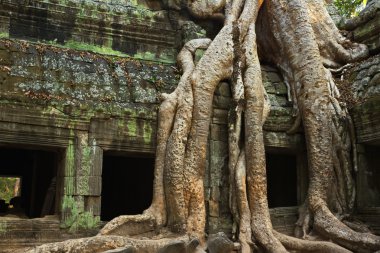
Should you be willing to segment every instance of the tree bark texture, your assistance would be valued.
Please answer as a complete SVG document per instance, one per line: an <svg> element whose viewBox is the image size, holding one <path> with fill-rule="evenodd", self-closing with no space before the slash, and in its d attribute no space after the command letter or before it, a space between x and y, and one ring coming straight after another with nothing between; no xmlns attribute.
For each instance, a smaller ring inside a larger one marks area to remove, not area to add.
<svg viewBox="0 0 380 253"><path fill-rule="evenodd" d="M347 63L367 57L368 51L365 46L350 42L341 35L328 14L322 0L224 0L217 1L197 0L187 2L187 9L197 18L209 18L219 14L224 16L224 26L213 40L201 39L188 42L179 54L178 62L183 71L178 87L172 94L162 94L162 102L159 110L154 189L152 206L140 216L121 216L108 223L94 239L74 240L54 245L37 247L34 252L57 252L69 244L71 248L66 252L75 252L84 243L97 245L103 249L117 247L108 240L129 244L131 239L136 247L136 226L140 234L148 233L155 229L166 239L147 240L150 248L139 246L147 252L156 252L163 242L180 237L186 246L194 238L199 238L199 247L188 247L187 252L204 252L206 213L203 181L205 172L206 155L213 95L217 84L223 80L229 80L234 103L229 112L229 139L230 204L242 253L251 253L255 248L274 253L293 252L372 252L380 250L380 238L372 234L354 231L342 221L352 210L355 198L355 189L353 174L357 170L353 156L355 149L352 122L345 106L338 101L339 91L328 68L338 68ZM272 226L268 208L265 151L263 136L263 125L269 113L270 107L261 78L260 59L274 64L280 69L288 86L297 119L289 134L303 124L307 148L309 173L309 187L306 200L301 207L294 237L287 236L275 231ZM194 63L195 50L207 49L198 63Z"/></svg>

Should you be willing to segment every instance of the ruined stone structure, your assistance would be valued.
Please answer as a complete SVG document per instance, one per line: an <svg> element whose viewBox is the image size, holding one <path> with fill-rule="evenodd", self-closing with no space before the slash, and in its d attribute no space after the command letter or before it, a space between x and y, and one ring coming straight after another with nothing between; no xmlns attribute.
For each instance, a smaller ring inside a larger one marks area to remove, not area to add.
<svg viewBox="0 0 380 253"><path fill-rule="evenodd" d="M139 214L150 205L152 197L157 111L160 93L173 91L178 82L180 73L175 64L176 53L186 39L204 36L205 31L190 21L180 24L176 21L177 13L167 11L160 1L80 0L27 0L21 1L1 0L0 5L0 118L0 176L18 176L22 178L23 214L0 214L0 251L18 247L94 234L103 223L121 214ZM380 9L370 19L349 32L354 40L368 44L372 57L337 74L342 86L353 88L345 93L354 121L357 139L357 218L368 223L375 233L380 234L380 54ZM307 166L306 151L302 129L291 135L285 133L294 123L292 102L282 77L274 66L262 65L263 79L272 106L270 115L264 126L268 168L268 193L273 223L276 229L292 235L297 217L297 207L304 200L307 188ZM210 130L206 180L206 192L208 220L208 233L223 231L232 237L234 229L228 203L228 163L227 122L231 93L228 83L222 81L215 92L213 104L214 108Z"/></svg>

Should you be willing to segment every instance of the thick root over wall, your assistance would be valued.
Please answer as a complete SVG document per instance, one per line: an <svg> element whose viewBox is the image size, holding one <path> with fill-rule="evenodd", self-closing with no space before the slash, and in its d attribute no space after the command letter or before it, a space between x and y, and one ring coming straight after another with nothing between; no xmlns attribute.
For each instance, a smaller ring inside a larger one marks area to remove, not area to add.
<svg viewBox="0 0 380 253"><path fill-rule="evenodd" d="M159 110L154 189L152 206L140 216L123 216L116 218L105 226L96 237L40 246L27 252L91 252L85 250L90 247L92 253L127 245L137 248L139 252L157 252L175 240L183 242L182 252L202 252L205 247L205 231L206 217L203 181L204 177L208 135L214 90L220 81L229 80L235 105L230 109L229 140L230 204L237 230L237 237L241 244L241 252L249 253L255 250L275 253L290 252L374 252L380 250L380 237L366 232L357 232L340 220L351 212L355 197L355 188L352 174L357 170L355 162L355 138L350 117L346 109L338 102L339 92L328 69L367 57L368 51L365 46L349 42L337 30L325 8L323 0L237 0L216 1L196 0L189 2L187 7L192 14L198 17L224 16L224 26L214 40L200 39L188 42L179 54L178 61L183 71L178 87L172 94L162 94L162 102ZM270 109L261 78L259 57L277 65L285 78L297 117L291 132L303 123L307 147L309 171L309 188L305 203L301 206L295 234L298 238L284 235L275 231L272 226L268 206L265 152L263 136L263 126ZM194 54L198 48L207 49L198 63L194 64ZM151 239L140 239L146 235Z"/></svg>

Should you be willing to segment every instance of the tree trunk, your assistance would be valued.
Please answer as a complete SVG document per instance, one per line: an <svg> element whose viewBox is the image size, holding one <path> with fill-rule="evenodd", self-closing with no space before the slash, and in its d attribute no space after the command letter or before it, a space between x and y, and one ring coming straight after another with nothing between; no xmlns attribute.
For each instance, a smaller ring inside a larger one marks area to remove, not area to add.
<svg viewBox="0 0 380 253"><path fill-rule="evenodd" d="M352 151L354 140L351 120L346 109L338 103L339 92L327 67L334 67L366 57L368 52L365 46L348 42L339 32L326 11L322 0L255 0L237 0L215 1L199 0L188 2L188 10L197 17L208 18L221 15L220 11L224 8L225 25L213 40L196 40L188 42L177 57L184 73L176 90L171 95L163 94L159 113L153 205L141 216L122 216L114 219L101 230L100 235L91 239L69 241L40 247L31 252L56 252L70 245L68 252L77 252L84 244L88 247L115 248L118 243L130 244L150 252L155 252L165 243L170 243L170 239L141 240L137 243L130 239L132 235L129 227L137 227L146 222L153 222L161 235L168 238L180 238L188 252L201 252L204 246L206 217L203 180L205 171L206 153L213 96L215 88L220 81L229 79L235 106L230 110L229 137L230 204L243 253L252 252L253 248L261 248L268 252L352 252L372 252L380 249L380 237L371 234L355 232L338 219L352 211L355 190L353 180ZM269 112L266 93L262 82L258 52L262 58L278 66L287 82L297 118L291 132L303 123L307 147L309 166L309 187L306 201L300 209L300 217L297 223L296 238L283 235L273 230L268 209L265 151L263 136L263 125ZM196 66L193 62L194 52L199 48L208 48ZM309 240L309 232L317 233L332 242ZM195 236L201 243L197 250L191 240ZM149 242L149 247L144 246L144 240ZM117 238L112 234L123 235Z"/></svg>

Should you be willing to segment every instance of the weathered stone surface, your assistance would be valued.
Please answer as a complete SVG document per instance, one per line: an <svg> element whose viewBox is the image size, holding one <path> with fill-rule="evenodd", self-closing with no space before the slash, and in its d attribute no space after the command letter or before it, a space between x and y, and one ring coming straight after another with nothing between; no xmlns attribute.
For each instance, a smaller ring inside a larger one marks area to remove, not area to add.
<svg viewBox="0 0 380 253"><path fill-rule="evenodd" d="M351 19L346 20L342 18L340 25L343 30L350 30L352 34L352 38L354 41L366 44L368 46L370 54L374 55L380 52L380 37L378 36L380 29L380 3L377 1L372 1L367 4L366 8L359 13L359 15Z"/></svg>
<svg viewBox="0 0 380 253"><path fill-rule="evenodd" d="M274 132L264 131L264 142L266 147L269 148L281 148L289 150L292 150L303 149L304 141L303 136L300 134L289 135L284 132Z"/></svg>
<svg viewBox="0 0 380 253"><path fill-rule="evenodd" d="M368 143L379 142L380 136L379 134L380 130L380 114L378 113L380 110L379 106L380 88L380 56L374 56L360 63L350 70L349 69L348 80L352 82L352 89L353 95L356 100L356 103L350 111L355 125L357 141L360 143Z"/></svg>
<svg viewBox="0 0 380 253"><path fill-rule="evenodd" d="M225 125L211 124L210 135L212 140L222 141L227 142L228 136L228 132L227 125Z"/></svg>
<svg viewBox="0 0 380 253"><path fill-rule="evenodd" d="M264 124L263 129L267 131L279 132L281 131L283 132L288 130L292 126L295 119L292 114L293 110L291 107L272 106L268 117L265 123Z"/></svg>
<svg viewBox="0 0 380 253"><path fill-rule="evenodd" d="M210 148L212 153L212 157L221 157L221 158L225 157L228 153L228 147L227 143L220 141L211 141L210 144Z"/></svg>
<svg viewBox="0 0 380 253"><path fill-rule="evenodd" d="M227 110L215 109L213 110L212 123L215 124L219 124L224 125L228 123L228 112Z"/></svg>
<svg viewBox="0 0 380 253"><path fill-rule="evenodd" d="M276 208L270 209L271 220L273 225L276 229L276 231L286 234L291 235L293 235L295 227L295 223L297 222L298 216L298 207L279 207L281 208Z"/></svg>
<svg viewBox="0 0 380 253"><path fill-rule="evenodd" d="M207 242L207 248L209 253L231 253L234 249L234 243L223 233L218 233L210 236Z"/></svg>
<svg viewBox="0 0 380 253"><path fill-rule="evenodd" d="M228 97L231 97L232 96L229 84L226 82L222 82L216 87L215 94L216 95Z"/></svg>
<svg viewBox="0 0 380 253"><path fill-rule="evenodd" d="M218 96L214 96L213 99L213 103L214 107L222 109L226 109L226 110L230 108L231 103L231 99L230 97Z"/></svg>
<svg viewBox="0 0 380 253"><path fill-rule="evenodd" d="M94 54L88 54L95 59L91 62L87 62L85 57L82 57L79 52L70 51L69 53L57 48L45 49L46 45L40 47L44 48L37 53L31 54L21 51L12 52L12 51L1 50L4 60L6 68L9 68L9 75L3 80L2 85L9 87L9 90L13 90L21 96L28 92L36 96L45 96L45 101L53 102L54 100L62 104L81 104L85 99L88 104L90 101L105 102L117 101L119 103L130 102L130 96L133 96L133 102L140 103L156 103L156 94L163 91L167 92L172 90L177 83L174 69L169 66L155 63L145 63L125 58L113 60ZM5 45L8 43L16 44L19 42L11 42L3 39L0 44ZM25 44L29 48L36 48L41 46L31 44ZM0 72L6 72L6 69L0 69Z"/></svg>
<svg viewBox="0 0 380 253"><path fill-rule="evenodd" d="M374 207L370 208L369 207L365 208L361 208L358 212L356 216L359 220L363 221L368 225L370 226L371 230L378 234L380 233L380 219L378 218L380 215L380 208L378 207Z"/></svg>
<svg viewBox="0 0 380 253"><path fill-rule="evenodd" d="M38 40L76 48L96 50L109 54L127 54L132 56L154 60L175 62L176 53L176 32L169 21L168 16L161 2L147 3L143 1L129 1L128 3L120 1L99 1L95 0L77 1L34 0L30 2L5 0L1 2L0 21L0 31L8 33L12 37L33 40Z"/></svg>
<svg viewBox="0 0 380 253"><path fill-rule="evenodd" d="M352 84L352 89L355 99L362 101L366 99L374 96L378 96L380 93L380 56L375 56L367 60L362 62L350 70L348 77L348 79Z"/></svg>
<svg viewBox="0 0 380 253"><path fill-rule="evenodd" d="M160 92L170 92L177 83L175 70L168 65L152 63L143 63L128 59L107 59L94 54L66 51L58 48L40 49L32 54L28 52L41 46L24 43L23 46L29 49L25 51L0 50L7 53L10 66L0 70L0 77L2 88L1 97L6 99L6 103L2 99L6 114L13 112L8 109L11 104L14 108L14 116L7 121L21 120L27 124L40 121L41 126L53 125L58 139L61 134L55 127L60 126L60 132L66 128L88 130L89 123L96 134L98 125L92 118L126 117L131 118L127 124L131 126L133 132L132 137L137 149L148 149L151 153L154 149L156 109L156 95ZM20 42L1 40L0 44L9 49L13 45L21 46ZM123 140L119 137L108 140L102 136L104 145L109 145L115 140ZM26 116L21 117L20 112L29 114L33 119L28 121ZM152 91L153 97L146 96L147 86ZM25 110L21 106L29 105L33 110ZM121 148L126 144L122 143L115 145ZM148 124L144 124L144 119L149 119ZM125 123L122 118L117 124ZM23 126L18 126L19 133ZM139 90L144 91L143 93L135 92ZM67 142L67 137L61 140ZM94 139L98 136L89 136Z"/></svg>
<svg viewBox="0 0 380 253"><path fill-rule="evenodd" d="M174 241L170 243L161 249L160 249L158 253L175 253L186 252L186 243L183 241L181 241L177 240L179 241Z"/></svg>
<svg viewBox="0 0 380 253"><path fill-rule="evenodd" d="M90 53L65 50L54 47L45 48L40 44L25 45L14 41L5 40L0 42L0 63L6 67L0 71L1 97L5 106L1 108L0 121L18 122L14 127L0 123L0 141L4 132L14 131L12 138L25 128L19 139L35 134L37 127L51 127L41 129L48 144L55 140L54 145L65 150L65 167L61 174L64 182L63 194L68 197L74 197L77 208L82 212L89 212L97 217L100 213L101 189L101 159L103 150L145 153L154 153L155 148L157 97L160 92L171 92L178 82L178 73L172 65L159 64L147 61L138 61L128 58L109 58ZM207 207L209 213L208 232L225 231L229 234L232 226L228 201L228 153L227 136L228 110L231 105L231 92L227 83L220 83L215 91L214 106L207 163L206 184ZM295 151L303 145L303 139L300 134L289 136L284 133L293 124L292 107L286 86L277 68L262 66L263 80L272 105L271 113L264 127L265 131L264 135L266 148L280 148ZM82 20L95 21L94 27L100 27L97 21L105 21L104 28L108 29L111 22L118 27L114 31L119 31L132 26L120 14L117 21L115 16L131 9L109 1L102 4L91 1L72 1L74 8L84 4L86 9ZM119 43L115 48L132 52L144 52L158 60L166 51L155 51L154 55L146 51L146 46L141 35L151 30L147 29L137 36L135 29L129 34L118 34L122 38L134 35L137 40L130 43L113 38L112 42ZM99 36L100 30L93 34L80 35L72 32L74 40L101 45L109 45L110 41L109 35L93 40ZM363 86L377 83L377 67L372 65L360 70L357 74L375 81L367 82ZM293 221L294 212L288 215L276 216L275 226L282 227ZM26 108L15 110L13 116L3 112L12 107L20 108L28 104L30 112L25 119L19 113ZM51 12L59 8L63 11L72 10L66 3L59 7L54 0L50 0L48 11ZM164 35L160 35L146 43L155 50L161 46ZM2 1L13 8L18 5L9 1ZM151 231L155 225L149 222L146 226ZM73 24L74 30L80 27L80 23ZM170 40L164 47L173 47ZM155 17L152 26L159 25ZM24 15L25 9L15 11ZM61 216L70 215L65 210ZM157 34L155 30L148 39ZM42 2L35 0L37 7ZM88 40L83 40L83 36L89 36ZM135 48L133 44L140 44L139 48ZM0 17L5 14L0 9ZM26 36L34 38L34 33ZM145 19L144 27L149 26ZM72 15L78 18L77 12ZM169 33L169 41L173 34ZM58 18L57 25L62 21ZM36 142L33 138L30 143ZM35 14L33 9L30 14Z"/></svg>
<svg viewBox="0 0 380 253"><path fill-rule="evenodd" d="M209 202L208 200L209 214L212 217L219 217L219 203L216 201L210 200Z"/></svg>
<svg viewBox="0 0 380 253"><path fill-rule="evenodd" d="M75 190L75 194L83 196L100 196L101 194L101 187L102 181L100 176L77 176L76 179Z"/></svg>
<svg viewBox="0 0 380 253"><path fill-rule="evenodd" d="M357 41L362 41L374 35L378 35L380 31L380 12L378 12L372 20L370 20L366 23L361 26L357 27L353 32L354 39Z"/></svg>
<svg viewBox="0 0 380 253"><path fill-rule="evenodd" d="M74 177L63 177L63 185L64 191L63 191L65 195L74 195L75 193L76 178Z"/></svg>
<svg viewBox="0 0 380 253"><path fill-rule="evenodd" d="M0 222L2 225L6 223L6 232L0 233L0 252L10 252L9 250L17 248L24 247L30 247L39 244L61 241L73 238L88 237L96 234L96 231L78 231L75 233L68 233L67 231L60 229L60 222L57 216L48 216L44 218L31 219L7 218L2 217Z"/></svg>
<svg viewBox="0 0 380 253"><path fill-rule="evenodd" d="M378 143L380 139L380 97L378 96L367 100L367 101L354 107L351 111L351 115L352 115L355 126L356 131L356 135L358 143L372 143L370 142Z"/></svg>
<svg viewBox="0 0 380 253"><path fill-rule="evenodd" d="M100 216L101 214L101 197L99 196L85 196L84 199L84 210L93 214L93 215Z"/></svg>

